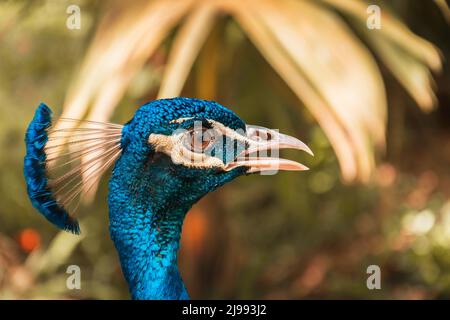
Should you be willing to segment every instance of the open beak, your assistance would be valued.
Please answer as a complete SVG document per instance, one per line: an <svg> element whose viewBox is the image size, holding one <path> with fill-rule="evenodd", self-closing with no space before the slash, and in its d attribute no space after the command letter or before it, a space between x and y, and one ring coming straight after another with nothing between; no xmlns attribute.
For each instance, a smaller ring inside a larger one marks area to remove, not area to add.
<svg viewBox="0 0 450 320"><path fill-rule="evenodd" d="M279 170L292 171L302 171L310 169L302 164L294 161L280 158L278 156L280 149L296 149L304 151L313 156L313 153L307 145L298 139L278 132L278 131L262 127L246 125L246 137L242 139L246 142L246 147L237 157L234 161L227 164L225 170L228 171L238 167L244 166L249 167L247 173L263 172L268 171L275 172ZM270 153L270 157L266 155Z"/></svg>

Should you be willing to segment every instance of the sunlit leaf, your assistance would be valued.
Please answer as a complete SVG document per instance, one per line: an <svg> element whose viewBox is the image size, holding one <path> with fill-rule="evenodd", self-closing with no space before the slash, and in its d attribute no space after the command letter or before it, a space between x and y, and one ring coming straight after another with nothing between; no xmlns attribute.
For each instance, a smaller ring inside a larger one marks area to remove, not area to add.
<svg viewBox="0 0 450 320"><path fill-rule="evenodd" d="M213 2L209 2L205 5L201 5L192 12L178 33L174 41L166 67L158 96L158 98L168 98L177 96L180 94L189 72L201 48L213 25L215 14L217 10Z"/></svg>
<svg viewBox="0 0 450 320"><path fill-rule="evenodd" d="M281 2L272 1L250 1L248 10L257 17L263 24L260 29L272 36L274 41L270 45L274 47L281 47L296 65L289 72L301 74L324 100L327 107L324 111L334 115L344 131L347 139L353 150L356 164L356 178L363 180L368 180L374 162L371 143L375 141L382 146L384 139L386 105L385 94L380 73L374 61L368 52L346 26L342 23L338 17L307 2L287 1ZM310 110L316 108L316 104L305 104ZM298 96L303 100L304 91L299 89ZM327 132L328 136L331 140L335 132ZM335 149L339 148L338 144L332 143ZM304 15L303 19L298 19L298 15ZM333 33L326 32L333 29ZM350 176L344 173L345 177ZM312 114L317 115L317 111Z"/></svg>
<svg viewBox="0 0 450 320"><path fill-rule="evenodd" d="M433 89L433 80L429 68L423 63L418 60L413 56L409 55L405 55L403 50L394 44L387 38L377 35L367 34L367 39L383 61L396 78L405 88L423 110L427 111L436 105L436 98Z"/></svg>
<svg viewBox="0 0 450 320"><path fill-rule="evenodd" d="M367 10L368 3L354 0L321 0L330 4L343 12L355 18L362 24L361 29L366 35L367 40L373 45L373 49L378 53L383 61L394 75L416 101L423 110L430 110L433 106L435 100L433 91L431 87L431 79L428 68L437 71L441 70L441 60L439 52L433 44L411 32L400 20L394 17L384 8L381 9L381 29L370 30L366 28Z"/></svg>
<svg viewBox="0 0 450 320"><path fill-rule="evenodd" d="M444 16L448 23L450 23L450 8L446 1L447 0L434 0L441 10Z"/></svg>
<svg viewBox="0 0 450 320"><path fill-rule="evenodd" d="M329 110L329 106L300 72L295 71L297 67L290 57L280 47L269 33L264 30L264 26L247 7L242 5L227 7L246 32L253 42L272 66L282 77L291 88L302 100L316 118L328 136L332 144L336 146L335 150L339 159L344 178L350 180L354 179L357 175L354 154L351 144L344 130L333 114Z"/></svg>

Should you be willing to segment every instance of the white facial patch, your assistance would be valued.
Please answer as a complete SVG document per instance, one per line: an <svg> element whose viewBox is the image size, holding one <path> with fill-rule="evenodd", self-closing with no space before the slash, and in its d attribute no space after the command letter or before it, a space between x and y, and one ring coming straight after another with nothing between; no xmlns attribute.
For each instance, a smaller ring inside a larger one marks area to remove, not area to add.
<svg viewBox="0 0 450 320"><path fill-rule="evenodd" d="M169 155L174 163L183 165L187 167L196 168L218 168L224 170L226 166L222 160L217 157L209 155L207 151L210 146L217 142L217 139L222 139L225 137L241 141L246 139L244 129L240 135L239 132L227 127L220 123L213 120L207 120L212 128L204 128L201 121L194 122L194 127L188 130L184 129L179 129L175 131L169 136L161 134L150 134L148 141L155 149L155 151ZM192 118L180 118L170 123L180 123Z"/></svg>
<svg viewBox="0 0 450 320"><path fill-rule="evenodd" d="M169 136L161 134L150 134L148 141L155 149L155 151L163 153L171 157L173 163L192 168L216 168L225 171L229 171L242 166L249 167L246 172L270 172L270 174L279 170L308 170L305 166L296 162L279 158L278 149L291 148L305 151L312 155L312 151L301 141L293 137L282 134L276 130L247 125L245 131L241 129L234 130L217 121L205 119L209 124L205 128L202 121L194 121L193 127L186 129L178 129ZM219 156L226 154L234 154L235 158L225 163ZM171 121L171 123L180 123L193 118L182 118ZM243 150L237 150L238 146L245 146Z"/></svg>

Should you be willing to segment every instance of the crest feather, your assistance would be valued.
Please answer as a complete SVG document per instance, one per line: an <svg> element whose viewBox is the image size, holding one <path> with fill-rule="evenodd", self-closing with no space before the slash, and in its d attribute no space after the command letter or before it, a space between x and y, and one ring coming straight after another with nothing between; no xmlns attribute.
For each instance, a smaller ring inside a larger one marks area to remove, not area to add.
<svg viewBox="0 0 450 320"><path fill-rule="evenodd" d="M77 234L81 231L78 222L73 215L78 207L81 196L87 192L94 186L101 176L115 161L121 154L121 137L122 125L83 120L65 119L61 118L58 122L58 127L53 127L51 121L52 113L49 107L42 103L38 107L26 133L25 139L26 147L26 155L24 159L24 173L29 197L34 207L51 222L62 229ZM70 124L65 128L64 123Z"/></svg>

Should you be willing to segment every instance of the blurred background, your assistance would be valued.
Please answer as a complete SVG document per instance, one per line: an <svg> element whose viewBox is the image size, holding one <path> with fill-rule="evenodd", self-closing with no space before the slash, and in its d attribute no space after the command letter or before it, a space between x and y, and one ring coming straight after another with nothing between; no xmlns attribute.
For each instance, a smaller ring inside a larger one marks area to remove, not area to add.
<svg viewBox="0 0 450 320"><path fill-rule="evenodd" d="M0 5L0 288L1 299L125 299L129 296L108 231L107 197L107 174L77 213L81 223L81 237L58 231L33 209L28 199L22 173L25 130L39 102L46 102L59 116L124 123L130 119L139 105L157 98L183 96L213 99L233 109L248 123L277 128L306 142L315 153L314 159L295 152L286 156L306 164L312 170L300 173L282 172L276 175L241 178L208 195L192 208L184 223L180 256L181 273L192 298L272 299L345 298L433 299L450 297L450 75L449 6L445 0L428 1L288 0L239 0L113 1L1 0ZM66 267L73 264L80 266L82 274L81 290L66 289ZM378 265L381 269L381 290L367 290L367 266Z"/></svg>

